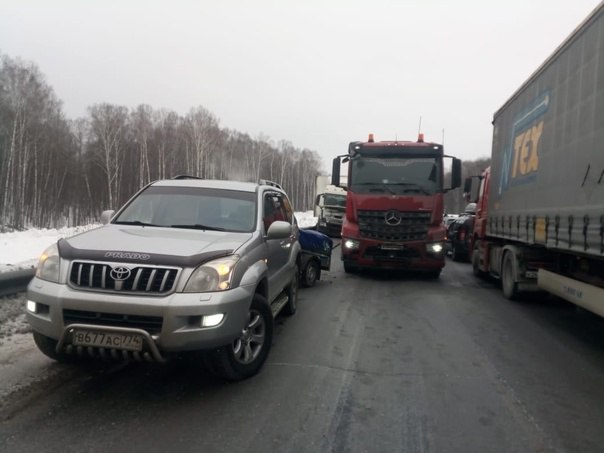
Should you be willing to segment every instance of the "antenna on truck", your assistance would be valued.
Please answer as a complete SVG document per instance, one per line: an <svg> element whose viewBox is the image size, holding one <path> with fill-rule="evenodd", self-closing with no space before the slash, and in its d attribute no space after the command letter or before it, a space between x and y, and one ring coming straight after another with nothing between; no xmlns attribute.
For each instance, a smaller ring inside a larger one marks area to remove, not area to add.
<svg viewBox="0 0 604 453"><path fill-rule="evenodd" d="M421 132L422 118L421 114L419 118L418 133L418 137Z"/></svg>

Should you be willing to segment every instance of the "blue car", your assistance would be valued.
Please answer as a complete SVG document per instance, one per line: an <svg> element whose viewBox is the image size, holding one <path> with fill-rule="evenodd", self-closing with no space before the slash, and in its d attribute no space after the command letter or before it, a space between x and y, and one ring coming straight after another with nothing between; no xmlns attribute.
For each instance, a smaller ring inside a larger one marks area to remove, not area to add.
<svg viewBox="0 0 604 453"><path fill-rule="evenodd" d="M333 247L333 240L328 236L322 233L312 230L300 229L299 242L301 246L302 252L300 271L300 282L303 287L311 287L320 279L321 271L330 269L331 255Z"/></svg>

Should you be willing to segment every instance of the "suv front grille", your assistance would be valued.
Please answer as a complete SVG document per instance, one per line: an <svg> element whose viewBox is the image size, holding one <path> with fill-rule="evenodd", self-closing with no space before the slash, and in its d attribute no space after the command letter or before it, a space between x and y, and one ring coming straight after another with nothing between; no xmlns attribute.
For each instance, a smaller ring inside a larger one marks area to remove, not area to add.
<svg viewBox="0 0 604 453"><path fill-rule="evenodd" d="M87 324L92 325L96 324L106 326L132 328L136 328L144 330L152 334L160 334L163 321L162 317L147 316L129 315L115 314L74 310L65 309L63 312L63 319L65 327L71 324Z"/></svg>
<svg viewBox="0 0 604 453"><path fill-rule="evenodd" d="M358 212L358 220L360 233L362 237L377 240L393 242L399 242L423 240L427 239L428 228L431 221L431 212L407 212L397 211L396 213L400 218L400 222L396 225L392 225L386 222L386 215L391 211L364 211L362 210Z"/></svg>
<svg viewBox="0 0 604 453"><path fill-rule="evenodd" d="M79 289L100 291L135 292L157 294L165 294L171 291L174 287L178 272L177 268L142 266L130 267L123 264L112 264L93 262L73 262L69 278L70 284ZM123 271L120 275L114 270L125 269L130 272Z"/></svg>

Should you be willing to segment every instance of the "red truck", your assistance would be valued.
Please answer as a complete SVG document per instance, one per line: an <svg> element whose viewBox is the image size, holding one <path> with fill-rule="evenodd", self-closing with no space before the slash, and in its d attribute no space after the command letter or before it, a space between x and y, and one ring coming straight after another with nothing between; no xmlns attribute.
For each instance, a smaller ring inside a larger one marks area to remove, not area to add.
<svg viewBox="0 0 604 453"><path fill-rule="evenodd" d="M435 278L439 276L444 264L444 252L445 228L443 224L443 193L461 185L461 160L445 155L442 144L425 142L421 133L416 142L406 141L389 141L375 142L371 133L367 142L351 142L346 155L336 157L333 162L332 185L339 185L341 163L348 163L348 177L345 216L342 227L342 256L345 272L353 272L362 268L374 268L420 270ZM444 158L452 158L451 187L444 188Z"/></svg>
<svg viewBox="0 0 604 453"><path fill-rule="evenodd" d="M467 179L464 189L477 203L473 240L472 262L474 274L488 274L500 280L504 295L513 300L523 292L543 290L604 316L604 154L601 149L604 138L604 65L596 63L604 61L604 2L594 11L494 115L491 165L481 176Z"/></svg>

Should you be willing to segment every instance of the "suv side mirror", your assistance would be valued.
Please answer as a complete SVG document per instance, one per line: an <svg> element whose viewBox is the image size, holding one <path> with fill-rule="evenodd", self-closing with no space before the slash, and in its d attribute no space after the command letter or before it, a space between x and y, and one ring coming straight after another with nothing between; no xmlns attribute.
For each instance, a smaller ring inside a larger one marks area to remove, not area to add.
<svg viewBox="0 0 604 453"><path fill-rule="evenodd" d="M106 210L102 212L100 218L100 222L104 225L108 223L110 223L109 222L115 213L115 211L113 210Z"/></svg>
<svg viewBox="0 0 604 453"><path fill-rule="evenodd" d="M269 227L267 233L267 239L284 239L289 237L292 233L292 225L287 222L283 221L274 221Z"/></svg>
<svg viewBox="0 0 604 453"><path fill-rule="evenodd" d="M461 160L456 158L454 158L452 164L452 183L451 188L453 189L461 186L461 179L462 167Z"/></svg>

